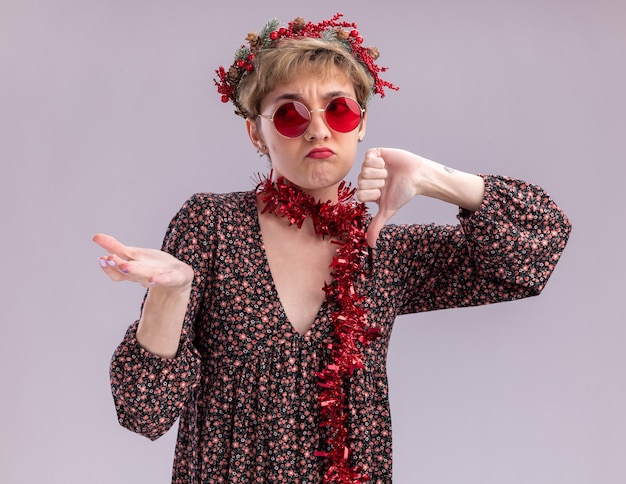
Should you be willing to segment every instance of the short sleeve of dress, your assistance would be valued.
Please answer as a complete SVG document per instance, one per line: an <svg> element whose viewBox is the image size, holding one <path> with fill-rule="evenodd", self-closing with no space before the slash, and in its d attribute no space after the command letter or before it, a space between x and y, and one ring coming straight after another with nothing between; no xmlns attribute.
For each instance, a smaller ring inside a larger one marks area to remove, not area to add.
<svg viewBox="0 0 626 484"><path fill-rule="evenodd" d="M502 177L485 175L485 196L479 209L475 212L459 209L459 225L408 225L391 227L382 234L386 248L396 259L403 272L398 279L402 285L396 314L402 314L456 307L474 306L538 295L543 290L559 259L569 237L571 226L565 214L542 188L523 181Z"/></svg>
<svg viewBox="0 0 626 484"><path fill-rule="evenodd" d="M139 345L136 338L138 320L130 326L124 338L115 351L110 366L111 387L120 424L132 431L154 440L168 431L179 415L200 377L200 358L194 346L194 322L200 309L209 271L207 265L211 262L209 221L211 216L194 195L183 206L172 220L168 228L161 248L194 268L194 280L176 357L172 359L163 358L150 353Z"/></svg>

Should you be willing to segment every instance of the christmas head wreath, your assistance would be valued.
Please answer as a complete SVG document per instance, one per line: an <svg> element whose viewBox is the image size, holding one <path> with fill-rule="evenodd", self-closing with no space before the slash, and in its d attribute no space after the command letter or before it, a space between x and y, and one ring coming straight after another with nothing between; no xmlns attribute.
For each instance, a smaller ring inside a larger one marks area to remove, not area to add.
<svg viewBox="0 0 626 484"><path fill-rule="evenodd" d="M236 50L233 64L227 69L221 65L216 71L217 76L214 80L221 98L224 103L231 101L235 106L235 113L245 118L245 111L239 103L237 97L237 88L241 80L249 73L254 71L256 55L260 50L276 48L283 39L294 39L306 37L323 39L332 42L339 42L361 63L372 78L372 92L384 97L386 88L397 90L396 86L389 82L380 78L379 73L387 71L385 67L380 67L375 62L379 56L379 50L375 47L363 47L364 39L360 34L356 23L341 20L344 14L336 13L331 19L322 21L318 23L306 22L303 18L299 17L290 22L287 27L280 27L280 21L275 18L269 21L258 34L254 32L249 33L246 38L248 45L242 45Z"/></svg>

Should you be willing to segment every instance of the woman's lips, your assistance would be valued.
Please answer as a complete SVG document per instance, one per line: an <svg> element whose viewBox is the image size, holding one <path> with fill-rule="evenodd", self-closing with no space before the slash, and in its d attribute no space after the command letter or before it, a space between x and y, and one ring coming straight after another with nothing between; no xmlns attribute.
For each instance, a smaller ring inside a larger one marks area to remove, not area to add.
<svg viewBox="0 0 626 484"><path fill-rule="evenodd" d="M334 153L331 149L327 148L317 148L312 150L307 154L308 159L309 158L316 159L324 159L329 158L334 155Z"/></svg>

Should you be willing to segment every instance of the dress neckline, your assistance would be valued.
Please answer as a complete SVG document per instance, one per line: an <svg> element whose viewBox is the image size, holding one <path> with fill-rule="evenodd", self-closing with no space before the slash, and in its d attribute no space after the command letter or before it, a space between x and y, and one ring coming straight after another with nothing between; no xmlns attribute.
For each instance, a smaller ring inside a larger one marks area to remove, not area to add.
<svg viewBox="0 0 626 484"><path fill-rule="evenodd" d="M281 317L276 330L280 332L282 336L289 336L304 340L309 340L319 335L321 325L328 320L328 298L326 294L313 320L305 333L301 333L294 327L287 314L279 294L269 263L260 223L260 215L257 203L256 192L253 190L248 193L249 209L251 218L254 222L254 230L257 246L257 250L261 254L263 270L271 287L273 299L280 308L280 313Z"/></svg>

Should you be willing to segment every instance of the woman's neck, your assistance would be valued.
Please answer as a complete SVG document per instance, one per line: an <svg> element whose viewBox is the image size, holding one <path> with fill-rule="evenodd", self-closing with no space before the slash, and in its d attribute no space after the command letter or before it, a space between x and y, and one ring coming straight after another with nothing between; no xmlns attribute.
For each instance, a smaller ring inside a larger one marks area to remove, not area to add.
<svg viewBox="0 0 626 484"><path fill-rule="evenodd" d="M338 189L341 182L339 182L329 186L324 186L317 188L304 188L292 182L283 176L272 172L272 181L275 183L277 179L282 178L284 183L292 185L302 192L311 197L315 201L321 203L329 202L332 204L336 204L338 200Z"/></svg>

